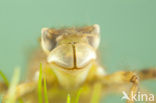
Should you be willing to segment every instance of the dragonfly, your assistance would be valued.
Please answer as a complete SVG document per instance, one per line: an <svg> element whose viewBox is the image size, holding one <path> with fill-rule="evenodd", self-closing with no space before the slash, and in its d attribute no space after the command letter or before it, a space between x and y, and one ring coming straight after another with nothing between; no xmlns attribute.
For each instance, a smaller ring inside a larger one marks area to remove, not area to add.
<svg viewBox="0 0 156 103"><path fill-rule="evenodd" d="M105 68L100 64L99 60L98 49L100 41L100 26L97 24L92 25L79 27L50 28L42 28L41 33L40 42L41 48L34 53L32 57L28 71L28 77L26 81L21 83L16 86L15 95L16 99L22 98L25 103L38 103L38 90L37 92L40 70L40 62L42 65L42 73L45 78L46 82L47 89L48 103L66 103L67 95L68 93L74 99L77 91L82 90L79 99L79 103L91 103L92 99L94 98L94 94L98 94L96 93L99 92L98 99L95 103L99 103L102 96L107 94L111 92L116 92L122 94L122 90L126 91L128 97L130 98L126 100L126 103L133 103L136 101L132 100L133 94L137 94L139 87L140 82L144 80L152 79L156 79L156 68L152 67L152 68L143 69L140 71L126 71L120 70L117 72L111 74L107 74ZM3 102L4 103L7 97L7 91L4 97ZM76 103L73 99L72 103ZM44 94L41 95L44 96ZM42 80L43 82L43 77Z"/></svg>

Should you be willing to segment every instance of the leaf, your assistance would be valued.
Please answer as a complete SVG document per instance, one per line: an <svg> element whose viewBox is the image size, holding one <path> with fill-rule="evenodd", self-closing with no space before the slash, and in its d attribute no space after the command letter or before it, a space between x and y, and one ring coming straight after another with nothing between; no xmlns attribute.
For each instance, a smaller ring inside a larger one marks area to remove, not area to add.
<svg viewBox="0 0 156 103"><path fill-rule="evenodd" d="M42 103L42 64L40 64L40 70L39 75L38 88L38 102L41 103Z"/></svg>
<svg viewBox="0 0 156 103"><path fill-rule="evenodd" d="M4 73L0 70L0 75L3 79L6 85L9 86L9 83Z"/></svg>
<svg viewBox="0 0 156 103"><path fill-rule="evenodd" d="M82 91L82 88L80 88L77 93L76 98L76 99L75 103L79 103L79 98Z"/></svg>
<svg viewBox="0 0 156 103"><path fill-rule="evenodd" d="M101 84L100 83L96 83L94 86L93 93L91 101L91 103L99 103L101 91Z"/></svg>
<svg viewBox="0 0 156 103"><path fill-rule="evenodd" d="M71 102L71 98L69 93L67 96L67 103L70 103Z"/></svg>
<svg viewBox="0 0 156 103"><path fill-rule="evenodd" d="M20 76L20 69L18 68L17 67L14 71L13 77L11 81L11 83L9 89L7 98L6 103L15 103L16 101L15 92L16 94L16 85L17 85L19 81L19 76L20 78L19 74Z"/></svg>
<svg viewBox="0 0 156 103"><path fill-rule="evenodd" d="M48 99L47 90L46 81L46 77L44 75L44 91L45 103L48 103Z"/></svg>

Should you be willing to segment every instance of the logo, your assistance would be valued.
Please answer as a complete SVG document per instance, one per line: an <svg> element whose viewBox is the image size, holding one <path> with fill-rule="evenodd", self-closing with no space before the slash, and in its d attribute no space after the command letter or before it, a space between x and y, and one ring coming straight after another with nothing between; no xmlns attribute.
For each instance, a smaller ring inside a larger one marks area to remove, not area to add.
<svg viewBox="0 0 156 103"><path fill-rule="evenodd" d="M122 95L121 100L125 100L123 99L127 100L134 101L154 101L154 94L148 94L139 92L138 91L135 95L132 90L131 95L131 99L129 96L125 91L122 91L123 97Z"/></svg>

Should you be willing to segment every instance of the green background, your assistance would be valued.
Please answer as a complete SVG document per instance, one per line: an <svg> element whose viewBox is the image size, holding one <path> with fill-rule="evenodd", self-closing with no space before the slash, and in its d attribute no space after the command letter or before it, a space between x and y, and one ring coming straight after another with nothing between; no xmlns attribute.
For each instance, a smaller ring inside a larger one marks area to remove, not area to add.
<svg viewBox="0 0 156 103"><path fill-rule="evenodd" d="M40 31L42 27L52 27L71 26L75 25L77 26L95 24L99 24L101 27L101 43L100 48L102 63L107 69L108 72L110 73L121 70L133 70L156 66L156 0L9 0L0 0L0 68L10 79L13 73L14 67L20 66L21 68L22 79L25 73L30 52L36 47L39 46L37 39L40 35ZM156 94L156 81L147 81L142 83L142 85L152 91ZM122 102L120 100L120 96L109 96L102 102L111 103L114 101Z"/></svg>

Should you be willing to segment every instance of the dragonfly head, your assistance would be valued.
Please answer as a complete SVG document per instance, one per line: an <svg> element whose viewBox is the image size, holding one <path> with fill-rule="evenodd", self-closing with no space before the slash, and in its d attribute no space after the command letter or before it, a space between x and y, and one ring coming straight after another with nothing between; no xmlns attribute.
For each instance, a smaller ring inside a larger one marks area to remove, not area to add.
<svg viewBox="0 0 156 103"><path fill-rule="evenodd" d="M93 64L96 58L96 49L98 48L99 42L99 27L98 25L94 25L92 26L88 26L77 28L74 27L70 28L55 29L43 28L42 30L41 41L41 45L43 50L47 55L47 60L51 68L55 73L57 77L60 84L67 89L77 87L82 83L83 83L87 76L89 70Z"/></svg>
<svg viewBox="0 0 156 103"><path fill-rule="evenodd" d="M47 28L43 28L41 32L42 32L41 39L41 44L42 48L47 55L47 59L48 63L51 63L59 66L67 70L75 69L79 69L84 67L90 63L91 61L96 59L96 50L99 44L99 25L96 24L92 26L79 27L63 28L59 29Z"/></svg>

